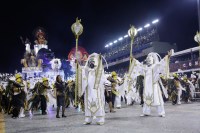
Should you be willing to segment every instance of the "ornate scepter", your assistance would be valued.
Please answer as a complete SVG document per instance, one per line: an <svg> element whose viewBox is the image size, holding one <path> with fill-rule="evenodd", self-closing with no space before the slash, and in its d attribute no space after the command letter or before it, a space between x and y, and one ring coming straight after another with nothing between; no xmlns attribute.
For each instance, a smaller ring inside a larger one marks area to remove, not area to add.
<svg viewBox="0 0 200 133"><path fill-rule="evenodd" d="M78 86L78 66L79 68L78 59L78 53L77 55L78 49L78 41L79 37L82 33L83 31L83 27L81 23L80 24L81 20L80 18L80 21L77 17L76 20L76 21L73 25L72 23L71 29L75 36L76 40L76 54L75 52L76 60L76 75L75 90L75 106L79 105L78 104L78 92L79 94L78 89L79 91Z"/></svg>

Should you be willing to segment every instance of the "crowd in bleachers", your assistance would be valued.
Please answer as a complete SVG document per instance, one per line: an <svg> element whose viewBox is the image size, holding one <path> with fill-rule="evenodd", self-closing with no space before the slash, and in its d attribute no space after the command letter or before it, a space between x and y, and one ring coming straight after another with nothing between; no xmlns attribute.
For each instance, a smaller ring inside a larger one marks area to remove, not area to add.
<svg viewBox="0 0 200 133"><path fill-rule="evenodd" d="M142 50L147 48L151 46L150 42L159 40L158 35L155 29L153 29L149 31L142 34L137 35L134 40L133 47L133 53L137 54L138 53L142 51ZM117 44L116 46L112 46L112 48L106 53L102 55L107 59L105 60L110 60L120 57L128 55L130 52L130 40L127 42L122 43L124 42L120 43L122 44Z"/></svg>

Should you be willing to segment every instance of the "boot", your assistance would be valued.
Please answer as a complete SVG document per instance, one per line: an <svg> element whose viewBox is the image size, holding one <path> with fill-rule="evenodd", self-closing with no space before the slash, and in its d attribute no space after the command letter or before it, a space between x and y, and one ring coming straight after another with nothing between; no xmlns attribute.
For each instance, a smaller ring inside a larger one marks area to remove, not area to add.
<svg viewBox="0 0 200 133"><path fill-rule="evenodd" d="M117 111L114 111L112 106L112 102L109 102L110 113L115 113Z"/></svg>
<svg viewBox="0 0 200 133"><path fill-rule="evenodd" d="M24 110L24 108L20 108L20 111L19 118L21 118L25 117Z"/></svg>
<svg viewBox="0 0 200 133"><path fill-rule="evenodd" d="M59 113L60 107L57 107L57 113L56 118L60 118Z"/></svg>
<svg viewBox="0 0 200 133"><path fill-rule="evenodd" d="M64 113L65 111L65 107L62 107L62 117L66 117Z"/></svg>

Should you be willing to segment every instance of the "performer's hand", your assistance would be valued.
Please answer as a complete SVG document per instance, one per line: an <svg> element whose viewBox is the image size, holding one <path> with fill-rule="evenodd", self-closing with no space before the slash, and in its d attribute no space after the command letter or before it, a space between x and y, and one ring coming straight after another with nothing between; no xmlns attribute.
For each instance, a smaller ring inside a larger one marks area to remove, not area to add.
<svg viewBox="0 0 200 133"><path fill-rule="evenodd" d="M168 57L170 58L172 55L172 50L168 51Z"/></svg>

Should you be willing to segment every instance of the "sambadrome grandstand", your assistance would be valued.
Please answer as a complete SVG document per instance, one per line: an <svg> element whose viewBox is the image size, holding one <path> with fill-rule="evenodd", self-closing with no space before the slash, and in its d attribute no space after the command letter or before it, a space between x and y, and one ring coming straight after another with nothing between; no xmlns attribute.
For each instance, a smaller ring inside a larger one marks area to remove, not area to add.
<svg viewBox="0 0 200 133"><path fill-rule="evenodd" d="M157 52L162 58L166 55L169 50L173 49L174 53L170 60L170 72L173 73L184 73L193 72L199 70L200 64L198 59L199 55L199 47L190 48L182 51L177 51L177 47L176 43L162 42L159 37L158 28L157 23L159 22L158 20L154 20L151 24L147 24L142 28L138 28L138 33L134 39L133 48L133 57L139 60L140 61L144 61L149 52ZM109 43L105 45L105 49L102 55L104 56L108 64L109 69L104 69L108 72L115 71L120 75L118 76L123 76L125 72L129 71L128 70L130 53L130 43L131 41L127 34L122 37L120 37L116 40Z"/></svg>
<svg viewBox="0 0 200 133"><path fill-rule="evenodd" d="M173 49L174 53L170 59L170 73L179 73L179 75L187 75L188 78L192 78L196 80L200 78L199 74L200 66L199 53L200 55L200 48L198 47L191 48L177 52L177 47L176 43L162 42L159 37L158 31L156 25L146 25L145 24L144 29L140 28L138 29L138 33L134 40L133 49L132 54L133 52L133 57L142 62L150 52L157 52L162 58L166 55L169 50ZM131 41L127 34L110 43L106 44L105 49L106 49L102 55L104 56L107 61L108 66L108 70L105 64L105 71L108 72L116 71L119 76L123 77L126 72L128 72L128 69L130 57L130 43ZM196 82L196 93L195 97L196 99L200 99L200 88L199 90L200 83Z"/></svg>
<svg viewBox="0 0 200 133"><path fill-rule="evenodd" d="M143 28L138 28L137 30L138 32L134 39L133 47L133 51L132 51L134 58L138 59L140 61L144 61L148 53L152 52L156 52L160 54L162 58L169 50L174 49L175 53L177 51L177 47L175 43L173 44L166 42L161 42L159 37L158 30L157 26L158 20L154 20L150 26L150 24L146 24ZM108 64L109 69L105 71L115 71L120 75L118 76L123 76L125 72L129 71L128 70L130 53L130 43L131 41L127 34L122 37L119 37L118 39L107 44L106 45L103 54Z"/></svg>

